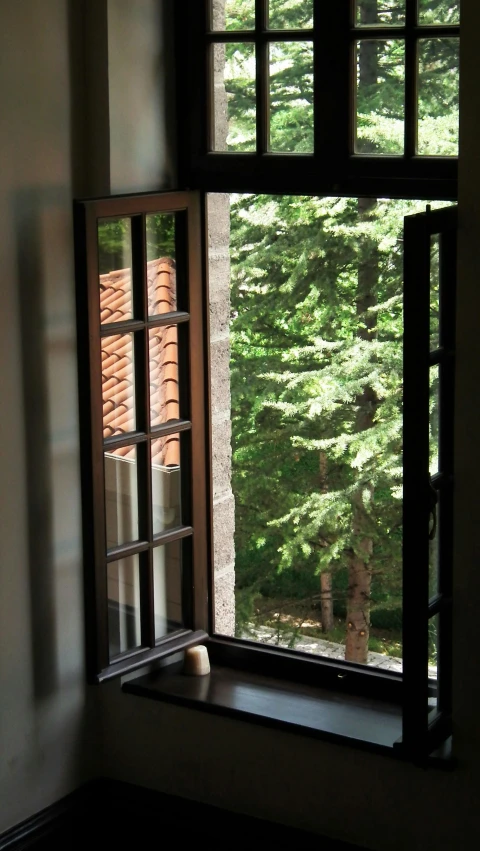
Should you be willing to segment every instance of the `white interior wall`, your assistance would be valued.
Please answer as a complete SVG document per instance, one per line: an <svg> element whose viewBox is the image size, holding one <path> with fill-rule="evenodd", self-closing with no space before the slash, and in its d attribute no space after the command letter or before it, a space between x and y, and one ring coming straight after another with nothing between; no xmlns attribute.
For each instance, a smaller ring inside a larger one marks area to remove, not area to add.
<svg viewBox="0 0 480 851"><path fill-rule="evenodd" d="M79 469L72 217L71 111L69 53L69 24L66 0L21 0L1 5L0 50L0 292L0 408L0 832L76 788L94 769L90 761L89 741L95 728L87 707L83 660L83 623Z"/></svg>

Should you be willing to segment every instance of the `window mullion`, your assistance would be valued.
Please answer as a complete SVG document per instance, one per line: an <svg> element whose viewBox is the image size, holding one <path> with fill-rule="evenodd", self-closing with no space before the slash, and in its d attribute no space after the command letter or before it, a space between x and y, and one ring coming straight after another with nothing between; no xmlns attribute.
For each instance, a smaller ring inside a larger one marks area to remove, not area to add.
<svg viewBox="0 0 480 851"><path fill-rule="evenodd" d="M406 0L405 43L405 123L404 152L407 160L415 156L417 145L417 93L418 89L417 68L417 40L416 35L417 13L417 0Z"/></svg>
<svg viewBox="0 0 480 851"><path fill-rule="evenodd" d="M316 157L321 157L322 163L329 173L336 175L345 174L348 157L351 147L351 132L354 103L354 71L352 59L352 48L350 36L350 4L337 2L327 4L320 0L313 0L314 20L313 32L314 46L314 151Z"/></svg>
<svg viewBox="0 0 480 851"><path fill-rule="evenodd" d="M268 42L265 37L268 15L267 0L255 0L255 21L256 37L255 41L256 53L256 134L257 154L263 154L267 152L269 147L269 125L270 121L269 108L269 95L268 74L269 52Z"/></svg>

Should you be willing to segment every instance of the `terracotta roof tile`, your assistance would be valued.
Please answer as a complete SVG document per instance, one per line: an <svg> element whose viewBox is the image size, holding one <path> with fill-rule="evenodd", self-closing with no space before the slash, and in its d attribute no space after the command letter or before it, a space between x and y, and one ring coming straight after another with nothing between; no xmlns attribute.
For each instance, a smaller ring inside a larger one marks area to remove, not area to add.
<svg viewBox="0 0 480 851"><path fill-rule="evenodd" d="M134 379L132 334L116 334L102 339L102 385L104 437L125 434L135 429L134 404ZM158 425L179 417L178 364L178 342L177 325L155 328L149 331L151 424ZM102 323L121 321L132 318L131 269L121 269L99 276L100 288L100 314ZM176 311L176 284L174 263L166 257L147 262L147 271L149 316ZM152 462L156 464L176 466L180 463L179 435L170 435L163 438L157 438L152 444ZM135 457L135 447L124 447L111 453L120 457Z"/></svg>

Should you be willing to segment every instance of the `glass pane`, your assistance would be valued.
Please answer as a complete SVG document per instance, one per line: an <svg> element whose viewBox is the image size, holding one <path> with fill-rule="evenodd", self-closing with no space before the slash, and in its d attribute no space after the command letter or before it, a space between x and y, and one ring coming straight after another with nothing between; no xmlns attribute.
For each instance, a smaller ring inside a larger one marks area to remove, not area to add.
<svg viewBox="0 0 480 851"><path fill-rule="evenodd" d="M175 214L156 213L146 216L147 269L148 291L148 312L149 316L167 313L176 310L176 274L175 251Z"/></svg>
<svg viewBox="0 0 480 851"><path fill-rule="evenodd" d="M429 597L433 597L438 593L439 559L439 546L440 512L440 506L437 502L436 511L437 524L434 539L429 540ZM440 492L437 490L437 495L440 500Z"/></svg>
<svg viewBox="0 0 480 851"><path fill-rule="evenodd" d="M138 501L137 478L137 446L126 446L104 454L105 475L105 501L107 549L129 542L138 540Z"/></svg>
<svg viewBox="0 0 480 851"><path fill-rule="evenodd" d="M429 647L428 654L428 667L429 677L433 679L437 679L438 651L439 621L439 615L437 614L430 619L428 623L428 643Z"/></svg>
<svg viewBox="0 0 480 851"><path fill-rule="evenodd" d="M136 416L135 407L135 386L133 340L134 335L130 333L105 337L101 342L102 372L103 418L103 433L105 438L118 434L127 433L135 429Z"/></svg>
<svg viewBox="0 0 480 851"><path fill-rule="evenodd" d="M151 427L179 418L180 414L179 405L178 335L178 325L170 325L149 330L150 372L150 405Z"/></svg>
<svg viewBox="0 0 480 851"><path fill-rule="evenodd" d="M176 433L152 441L151 448L152 474L153 526L153 534L158 534L173 527L181 525L180 455L180 434Z"/></svg>
<svg viewBox="0 0 480 851"><path fill-rule="evenodd" d="M268 4L269 10L269 28L274 29L304 29L313 27L313 0L269 0Z"/></svg>
<svg viewBox="0 0 480 851"><path fill-rule="evenodd" d="M132 261L131 222L130 218L106 218L98 220L98 251L101 324L112 322L123 321L132 318Z"/></svg>
<svg viewBox="0 0 480 851"><path fill-rule="evenodd" d="M157 547L153 551L154 589L155 635L157 640L183 626L182 595L182 572L181 541L177 541Z"/></svg>
<svg viewBox="0 0 480 851"><path fill-rule="evenodd" d="M107 563L108 609L109 649L110 661L119 654L141 646L140 586L139 577L139 555Z"/></svg>
<svg viewBox="0 0 480 851"><path fill-rule="evenodd" d="M448 0L448 3L443 0L418 0L418 19L420 25L426 25L445 24L456 25L460 23L460 0Z"/></svg>
<svg viewBox="0 0 480 851"><path fill-rule="evenodd" d="M430 367L430 398L429 441L430 449L429 453L430 463L430 474L433 475L439 472L439 427L440 397L439 364Z"/></svg>
<svg viewBox="0 0 480 851"><path fill-rule="evenodd" d="M418 116L418 154L435 155L458 156L459 108L459 38L435 38L419 40Z"/></svg>
<svg viewBox="0 0 480 851"><path fill-rule="evenodd" d="M245 30L254 29L255 25L255 0L212 0L211 5L211 12L212 30L216 31L235 30Z"/></svg>
<svg viewBox="0 0 480 851"><path fill-rule="evenodd" d="M405 23L405 0L381 0L380 4L378 0L356 0L357 13L356 16L356 26L371 26L375 25L390 26L403 26Z"/></svg>
<svg viewBox="0 0 480 851"><path fill-rule="evenodd" d="M256 72L255 61L255 45L248 43L241 44L213 44L213 151L256 151L256 108L255 85Z"/></svg>
<svg viewBox="0 0 480 851"><path fill-rule="evenodd" d="M365 39L357 43L357 105L356 152L366 154L402 154L404 150L405 56L404 40L377 40Z"/></svg>
<svg viewBox="0 0 480 851"><path fill-rule="evenodd" d="M440 344L440 297L439 274L439 260L440 242L438 234L431 236L430 251L430 348L432 351L438 348Z"/></svg>
<svg viewBox="0 0 480 851"><path fill-rule="evenodd" d="M281 43L270 44L269 53L270 79L270 150L277 152L298 152L307 153L313 151L313 46L311 42L301 42Z"/></svg>

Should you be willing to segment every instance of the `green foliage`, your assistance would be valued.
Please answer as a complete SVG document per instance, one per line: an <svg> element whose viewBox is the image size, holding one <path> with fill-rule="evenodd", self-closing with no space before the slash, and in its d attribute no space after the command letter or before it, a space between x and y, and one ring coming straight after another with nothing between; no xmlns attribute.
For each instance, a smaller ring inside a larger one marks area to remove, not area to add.
<svg viewBox="0 0 480 851"><path fill-rule="evenodd" d="M365 537L371 542L372 624L400 628L401 596L403 249L403 216L426 208L423 202L375 200L364 206L355 199L248 195L231 199L231 378L233 438L233 485L236 503L237 627L240 632L253 617L257 601L266 597L318 601L320 572L333 571L335 609L344 614L349 561ZM404 43L393 32L390 40L363 42L358 51L357 131L359 151L374 153L402 154L404 141ZM313 139L311 54L306 42L277 44L270 54L270 143L273 151L311 152ZM425 41L420 70L419 137L431 153L454 154L458 131L458 60L456 42L443 40L440 45ZM251 150L255 140L255 92L251 45L226 45L229 149ZM397 0L363 0L357 6L362 23L404 23L404 4ZM310 2L271 3L271 12L282 15L281 27L306 25L312 12ZM454 2L429 2L429 13L448 22L454 20ZM432 288L432 334L439 319L434 280ZM432 462L436 450L434 388L432 394ZM245 14L244 3L238 0L239 13Z"/></svg>

